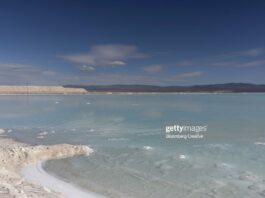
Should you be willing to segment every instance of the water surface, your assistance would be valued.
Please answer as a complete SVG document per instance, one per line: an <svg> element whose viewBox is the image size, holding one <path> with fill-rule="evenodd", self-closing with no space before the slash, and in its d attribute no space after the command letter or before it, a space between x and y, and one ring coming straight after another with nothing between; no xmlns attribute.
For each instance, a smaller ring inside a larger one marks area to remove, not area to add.
<svg viewBox="0 0 265 198"><path fill-rule="evenodd" d="M83 144L89 145L95 150L94 154L88 157L81 156L60 160L52 160L47 162L44 167L46 171L68 181L98 193L113 197L161 198L184 197L194 198L217 197L237 198L242 197L265 197L265 130L265 94L148 94L125 95L90 94L92 95L40 96L0 96L0 127L12 129L8 136L32 144L53 144L60 143ZM165 126L174 124L185 125L207 125L207 131L203 132L204 138L191 140L165 138Z"/></svg>

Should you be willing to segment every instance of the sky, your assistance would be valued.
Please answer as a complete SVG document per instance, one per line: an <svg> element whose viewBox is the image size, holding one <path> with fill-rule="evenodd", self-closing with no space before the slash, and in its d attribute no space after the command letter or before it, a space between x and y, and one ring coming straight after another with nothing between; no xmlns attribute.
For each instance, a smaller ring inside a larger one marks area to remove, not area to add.
<svg viewBox="0 0 265 198"><path fill-rule="evenodd" d="M0 85L71 85L75 84L90 85L128 84L175 85L212 84L234 82L265 84L265 0L224 0L220 1L206 0L185 0L180 1L160 0L112 0L0 0Z"/></svg>

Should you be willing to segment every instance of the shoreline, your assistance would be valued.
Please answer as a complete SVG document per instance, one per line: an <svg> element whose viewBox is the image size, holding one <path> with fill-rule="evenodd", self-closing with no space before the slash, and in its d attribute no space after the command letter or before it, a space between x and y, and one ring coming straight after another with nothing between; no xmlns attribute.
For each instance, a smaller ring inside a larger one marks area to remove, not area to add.
<svg viewBox="0 0 265 198"><path fill-rule="evenodd" d="M92 92L80 93L1 93L0 91L0 96L66 96L91 95L160 95L158 94L165 95L232 95L236 94L235 95L241 94L245 95L250 94L257 94L261 95L265 94L265 92L96 92L90 91Z"/></svg>
<svg viewBox="0 0 265 198"><path fill-rule="evenodd" d="M40 161L33 163L26 166L20 171L20 175L21 175L29 181L33 183L35 183L42 186L46 189L51 190L58 192L64 193L65 197L68 198L78 197L79 198L104 198L104 197L95 193L87 191L86 190L72 184L68 183L63 180L56 177L50 174L43 169L43 161Z"/></svg>
<svg viewBox="0 0 265 198"><path fill-rule="evenodd" d="M56 145L43 145L33 146L23 143L5 137L3 132L0 137L0 159L1 163L0 172L0 197L7 198L11 198L15 197L20 198L25 198L29 197L34 198L67 198L66 194L69 193L69 186L71 186L71 189L81 194L81 190L70 184L50 175L44 171L42 173L40 167L39 168L41 174L38 176L41 176L40 180L45 179L46 184L42 183L37 183L29 181L27 177L22 177L21 172L26 169L29 171L28 173L32 172L31 166L38 168L38 163L52 159L60 159L74 156L79 155L87 155L92 154L93 150L87 146L81 145L60 144ZM58 189L52 189L46 188L51 181L51 180L55 181L59 184L67 184L67 187L62 186L62 188ZM92 198L93 193L89 192L87 198ZM2 128L1 131L5 131ZM83 191L84 196L85 191Z"/></svg>
<svg viewBox="0 0 265 198"><path fill-rule="evenodd" d="M0 85L0 93L3 94L84 94L88 91L82 88L69 88L61 86L8 86Z"/></svg>

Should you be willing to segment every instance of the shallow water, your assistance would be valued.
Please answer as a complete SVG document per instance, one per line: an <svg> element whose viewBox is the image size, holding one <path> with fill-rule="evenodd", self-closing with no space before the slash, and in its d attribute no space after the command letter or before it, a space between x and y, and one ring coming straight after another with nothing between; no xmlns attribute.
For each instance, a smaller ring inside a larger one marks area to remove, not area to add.
<svg viewBox="0 0 265 198"><path fill-rule="evenodd" d="M94 154L88 157L81 156L60 160L52 160L47 162L44 167L46 171L68 181L95 192L112 197L148 197L156 198L187 197L191 198L220 197L234 198L241 197L265 197L265 143L265 94L166 94L108 95L95 94L95 95L71 96L0 96L0 127L12 129L8 136L31 144L52 144L59 143L88 144L95 150ZM207 132L201 132L203 139L165 139L165 126L174 125L207 125Z"/></svg>

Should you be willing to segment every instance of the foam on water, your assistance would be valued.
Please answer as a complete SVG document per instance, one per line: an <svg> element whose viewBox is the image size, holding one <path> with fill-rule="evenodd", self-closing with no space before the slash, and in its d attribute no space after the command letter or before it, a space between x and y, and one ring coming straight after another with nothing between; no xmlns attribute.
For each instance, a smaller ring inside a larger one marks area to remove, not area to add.
<svg viewBox="0 0 265 198"><path fill-rule="evenodd" d="M149 146L143 146L143 149L146 150L153 150L153 147Z"/></svg>
<svg viewBox="0 0 265 198"><path fill-rule="evenodd" d="M0 129L0 134L2 134L6 132L5 129Z"/></svg>
<svg viewBox="0 0 265 198"><path fill-rule="evenodd" d="M258 145L260 145L265 146L265 142L256 142L253 144Z"/></svg>
<svg viewBox="0 0 265 198"><path fill-rule="evenodd" d="M187 156L182 154L180 156L179 154L179 159L183 160L187 159Z"/></svg>

